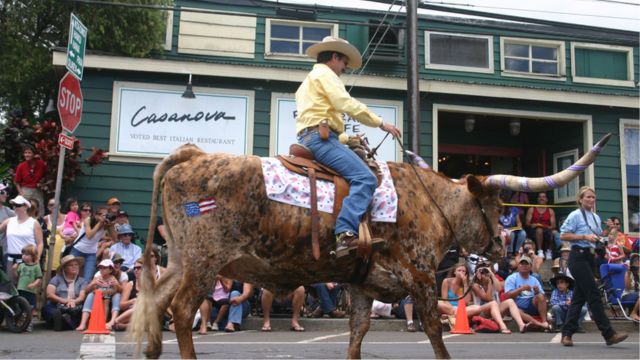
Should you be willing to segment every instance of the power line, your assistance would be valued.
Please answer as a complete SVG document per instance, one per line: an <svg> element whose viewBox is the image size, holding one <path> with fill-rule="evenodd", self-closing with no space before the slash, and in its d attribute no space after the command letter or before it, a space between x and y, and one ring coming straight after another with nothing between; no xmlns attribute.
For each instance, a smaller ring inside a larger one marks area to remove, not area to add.
<svg viewBox="0 0 640 360"><path fill-rule="evenodd" d="M573 13L556 11L540 10L529 9L515 8L503 7L489 6L470 4L451 3L442 1L426 1L426 0L421 3L428 4L432 4L463 7L476 8L496 9L501 10L512 10L516 11L538 13L555 14L566 15L579 16L599 18L606 18L626 20L638 20L638 18L632 18L616 16L599 15L589 14ZM604 0L597 0L600 1L606 1ZM613 0L607 0L610 1L615 1Z"/></svg>
<svg viewBox="0 0 640 360"><path fill-rule="evenodd" d="M626 2L618 0L579 0L582 1L603 2L608 3L620 4L627 5L636 6L640 6L640 3L638 2L634 3Z"/></svg>

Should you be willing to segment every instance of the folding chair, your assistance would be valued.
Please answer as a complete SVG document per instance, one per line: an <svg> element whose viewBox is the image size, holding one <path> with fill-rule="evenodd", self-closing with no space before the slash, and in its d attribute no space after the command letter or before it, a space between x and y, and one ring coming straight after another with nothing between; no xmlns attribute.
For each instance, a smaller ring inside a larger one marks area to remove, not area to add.
<svg viewBox="0 0 640 360"><path fill-rule="evenodd" d="M618 312L618 310L622 312L623 317L634 322L639 322L629 317L627 310L633 308L633 307L638 299L638 292L624 293L625 287L625 283L624 281L625 275L628 270L624 264L603 264L600 266L601 284L600 289L606 302L609 304L614 318L621 318Z"/></svg>

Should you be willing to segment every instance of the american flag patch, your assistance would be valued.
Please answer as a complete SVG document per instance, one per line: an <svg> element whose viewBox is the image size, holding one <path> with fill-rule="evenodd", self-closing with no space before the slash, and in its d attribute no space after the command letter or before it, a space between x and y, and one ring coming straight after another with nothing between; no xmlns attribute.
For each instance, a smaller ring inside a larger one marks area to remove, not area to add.
<svg viewBox="0 0 640 360"><path fill-rule="evenodd" d="M214 198L209 198L194 202L189 202L184 204L185 212L188 217L194 217L211 211L217 208L216 202Z"/></svg>

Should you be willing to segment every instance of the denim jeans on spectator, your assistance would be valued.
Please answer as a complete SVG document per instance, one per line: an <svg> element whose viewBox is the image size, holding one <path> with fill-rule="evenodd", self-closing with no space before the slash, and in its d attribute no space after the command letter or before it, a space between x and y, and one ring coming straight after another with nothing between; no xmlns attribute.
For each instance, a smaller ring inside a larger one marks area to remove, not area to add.
<svg viewBox="0 0 640 360"><path fill-rule="evenodd" d="M371 201L377 185L377 178L363 161L351 150L339 142L338 137L334 132L330 132L328 140L321 140L317 129L313 130L304 129L298 137L298 142L310 149L317 161L333 169L343 176L350 185L349 195L344 198L343 205L336 221L335 235L350 230L354 235L358 233L360 220L367 210Z"/></svg>
<svg viewBox="0 0 640 360"><path fill-rule="evenodd" d="M83 305L83 307L82 311L91 313L93 305L94 297L95 292L90 292L92 293L88 294ZM115 293L111 298L111 308L110 312L115 311L119 311L120 309L121 293Z"/></svg>
<svg viewBox="0 0 640 360"><path fill-rule="evenodd" d="M569 306L562 306L557 304L553 305L551 309L556 327L559 328L564 325L568 312ZM581 309L580 316L578 320L578 326L581 326L584 320L588 310L586 304Z"/></svg>
<svg viewBox="0 0 640 360"><path fill-rule="evenodd" d="M71 248L71 255L84 258L84 266L83 277L88 284L93 278L95 274L96 270L96 253L90 254L81 252L74 248Z"/></svg>
<svg viewBox="0 0 640 360"><path fill-rule="evenodd" d="M50 326L54 326L54 319L62 315L58 305L48 300L42 308L42 317L45 322ZM62 330L73 330L79 325L80 321L81 314L80 312L76 313L69 313L72 324L68 324L62 320Z"/></svg>
<svg viewBox="0 0 640 360"><path fill-rule="evenodd" d="M514 230L516 231L511 231L510 235L512 248L513 250L512 254L516 254L526 239L526 232L523 230Z"/></svg>
<svg viewBox="0 0 640 360"><path fill-rule="evenodd" d="M325 283L319 283L313 285L317 293L321 308L324 314L328 314L335 310L336 310L337 300L337 296L340 290L340 286L334 286L334 289L329 290Z"/></svg>
<svg viewBox="0 0 640 360"><path fill-rule="evenodd" d="M230 305L228 315L228 321L232 323L237 325L241 325L243 319L249 315L251 308L248 300L247 300L237 305ZM241 295L241 292L235 290L230 293L230 300Z"/></svg>
<svg viewBox="0 0 640 360"><path fill-rule="evenodd" d="M407 296L401 300L399 305L397 309L395 310L395 314L396 318L401 319L407 319L405 311L405 305L409 304L413 304L413 302L411 296ZM413 320L419 319L418 318L418 316L416 308L414 305L413 310Z"/></svg>

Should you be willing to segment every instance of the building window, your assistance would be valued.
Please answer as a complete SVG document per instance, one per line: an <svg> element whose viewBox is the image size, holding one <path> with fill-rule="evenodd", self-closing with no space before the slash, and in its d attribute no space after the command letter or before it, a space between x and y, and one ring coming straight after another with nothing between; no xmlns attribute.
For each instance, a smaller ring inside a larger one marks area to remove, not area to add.
<svg viewBox="0 0 640 360"><path fill-rule="evenodd" d="M579 177L577 177L561 188L554 189L554 203L574 202L579 188ZM553 154L554 174L568 168L578 160L578 148Z"/></svg>
<svg viewBox="0 0 640 360"><path fill-rule="evenodd" d="M306 58L305 53L308 47L316 43L321 42L324 37L329 36L336 36L338 29L338 25L334 24L280 20L279 20L267 19L266 23L265 40L265 56L271 58Z"/></svg>
<svg viewBox="0 0 640 360"><path fill-rule="evenodd" d="M493 40L492 36L473 35L432 32L425 32L426 47L425 56L426 67L433 69L453 70L477 72L488 72L493 73L494 69L493 64Z"/></svg>
<svg viewBox="0 0 640 360"><path fill-rule="evenodd" d="M564 43L559 41L545 41L529 39L501 38L501 63L504 75L513 75L536 76L550 78L558 78L565 75L564 64L564 55L565 51Z"/></svg>
<svg viewBox="0 0 640 360"><path fill-rule="evenodd" d="M640 229L640 125L637 120L623 119L620 123L621 172L623 195L623 213L624 231L639 237Z"/></svg>
<svg viewBox="0 0 640 360"><path fill-rule="evenodd" d="M586 83L619 86L627 86L631 87L635 86L634 82L633 59L633 48L629 47L584 43L571 43L572 78L575 83Z"/></svg>

